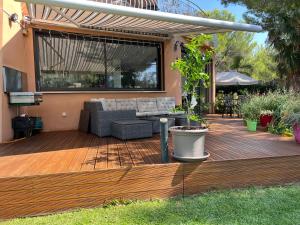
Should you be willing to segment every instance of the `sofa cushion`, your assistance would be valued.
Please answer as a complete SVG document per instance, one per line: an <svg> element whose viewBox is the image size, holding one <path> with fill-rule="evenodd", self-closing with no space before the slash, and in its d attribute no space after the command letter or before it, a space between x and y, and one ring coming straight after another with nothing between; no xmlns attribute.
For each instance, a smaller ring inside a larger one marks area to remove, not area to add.
<svg viewBox="0 0 300 225"><path fill-rule="evenodd" d="M148 112L148 115L146 116L156 116L169 115L169 112L165 111L157 111L153 112Z"/></svg>
<svg viewBox="0 0 300 225"><path fill-rule="evenodd" d="M157 100L157 105L158 111L169 111L175 108L176 102L175 97L158 97Z"/></svg>
<svg viewBox="0 0 300 225"><path fill-rule="evenodd" d="M183 111L178 111L174 112L169 112L169 115L183 115L186 113Z"/></svg>
<svg viewBox="0 0 300 225"><path fill-rule="evenodd" d="M153 112L158 111L157 106L156 99L154 98L138 98L137 101L138 112Z"/></svg>
<svg viewBox="0 0 300 225"><path fill-rule="evenodd" d="M136 112L136 116L139 117L144 117L148 116L148 112Z"/></svg>
<svg viewBox="0 0 300 225"><path fill-rule="evenodd" d="M115 111L117 109L116 106L116 100L114 99L105 99L100 102L102 102L103 110L106 111Z"/></svg>
<svg viewBox="0 0 300 225"><path fill-rule="evenodd" d="M130 98L128 99L116 99L116 110L137 110L137 106L136 99L134 98Z"/></svg>

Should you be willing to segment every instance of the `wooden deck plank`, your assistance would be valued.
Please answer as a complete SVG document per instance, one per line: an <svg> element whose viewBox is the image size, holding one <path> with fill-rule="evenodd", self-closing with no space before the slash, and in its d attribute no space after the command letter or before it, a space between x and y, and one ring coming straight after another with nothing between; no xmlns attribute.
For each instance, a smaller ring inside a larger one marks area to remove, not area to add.
<svg viewBox="0 0 300 225"><path fill-rule="evenodd" d="M108 139L104 138L99 138L98 141L99 148L98 149L96 158L95 163L95 169L107 169L108 167Z"/></svg>
<svg viewBox="0 0 300 225"><path fill-rule="evenodd" d="M73 134L73 132L67 132L59 138L59 139L56 143L55 147L51 153L50 157L48 159L46 164L42 165L41 164L39 170L40 174L54 173L58 173L59 172L64 171L64 167L66 166L65 161L69 160L70 156L71 158L71 153L69 152L68 154L68 151L72 149L74 143L73 142L79 134L80 133Z"/></svg>
<svg viewBox="0 0 300 225"><path fill-rule="evenodd" d="M125 166L134 166L134 163L132 159L129 151L127 147L126 142L118 140L117 141L117 145L119 153L120 161L120 165L124 167Z"/></svg>
<svg viewBox="0 0 300 225"><path fill-rule="evenodd" d="M99 147L99 138L95 136L92 140L85 157L82 162L80 170L83 171L87 171L94 170L95 168L96 160Z"/></svg>
<svg viewBox="0 0 300 225"><path fill-rule="evenodd" d="M90 147L91 147L94 137L95 136L89 135L88 135L85 133L80 132L80 135L75 139L77 139L71 148L70 155L71 155L70 160L66 162L66 167L65 167L67 171L80 171L87 155ZM94 169L94 165L93 168L91 169Z"/></svg>
<svg viewBox="0 0 300 225"><path fill-rule="evenodd" d="M107 167L110 168L119 168L121 165L120 159L118 146L117 145L117 140L114 138L108 138L108 148Z"/></svg>

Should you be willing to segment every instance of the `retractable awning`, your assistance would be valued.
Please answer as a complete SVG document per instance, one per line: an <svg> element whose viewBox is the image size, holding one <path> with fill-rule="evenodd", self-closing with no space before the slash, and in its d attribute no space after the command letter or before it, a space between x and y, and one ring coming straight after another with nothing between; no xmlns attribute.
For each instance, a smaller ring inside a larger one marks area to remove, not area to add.
<svg viewBox="0 0 300 225"><path fill-rule="evenodd" d="M239 31L258 32L262 31L262 27L254 25L217 20L194 16L184 15L148 9L143 9L142 6L138 7L132 7L131 0L125 0L130 6L118 5L111 2L107 3L107 0L102 1L96 0L16 0L27 4L28 12L32 22L53 24L58 25L101 30L117 32L168 37L174 35L182 35L202 33L212 33L232 31ZM146 0L140 0L142 4ZM157 4L153 1L154 6Z"/></svg>

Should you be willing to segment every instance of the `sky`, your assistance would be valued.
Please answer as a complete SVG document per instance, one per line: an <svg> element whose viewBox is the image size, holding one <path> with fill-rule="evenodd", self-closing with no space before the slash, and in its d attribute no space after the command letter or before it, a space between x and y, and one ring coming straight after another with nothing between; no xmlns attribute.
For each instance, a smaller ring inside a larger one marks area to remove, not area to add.
<svg viewBox="0 0 300 225"><path fill-rule="evenodd" d="M193 0L193 2L197 4L199 7L205 11L208 10L210 11L216 9L216 8L220 10L225 9L229 11L234 15L235 15L237 21L243 20L242 19L242 17L243 13L247 11L247 8L243 6L239 5L231 4L227 7L226 7L223 5L222 5L220 0ZM261 33L256 33L254 37L254 40L259 44L264 45L267 37L267 33L265 32Z"/></svg>

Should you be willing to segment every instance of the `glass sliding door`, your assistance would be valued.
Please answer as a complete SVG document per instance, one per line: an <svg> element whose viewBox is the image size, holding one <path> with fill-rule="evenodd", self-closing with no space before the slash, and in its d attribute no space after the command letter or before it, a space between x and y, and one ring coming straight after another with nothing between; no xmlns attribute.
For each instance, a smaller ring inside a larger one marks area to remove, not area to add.
<svg viewBox="0 0 300 225"><path fill-rule="evenodd" d="M162 70L162 43L146 41L121 39L102 37L98 37L49 31L41 32L35 31L35 56L37 79L37 89L40 91L72 91L76 90L85 91L126 90L161 90Z"/></svg>

